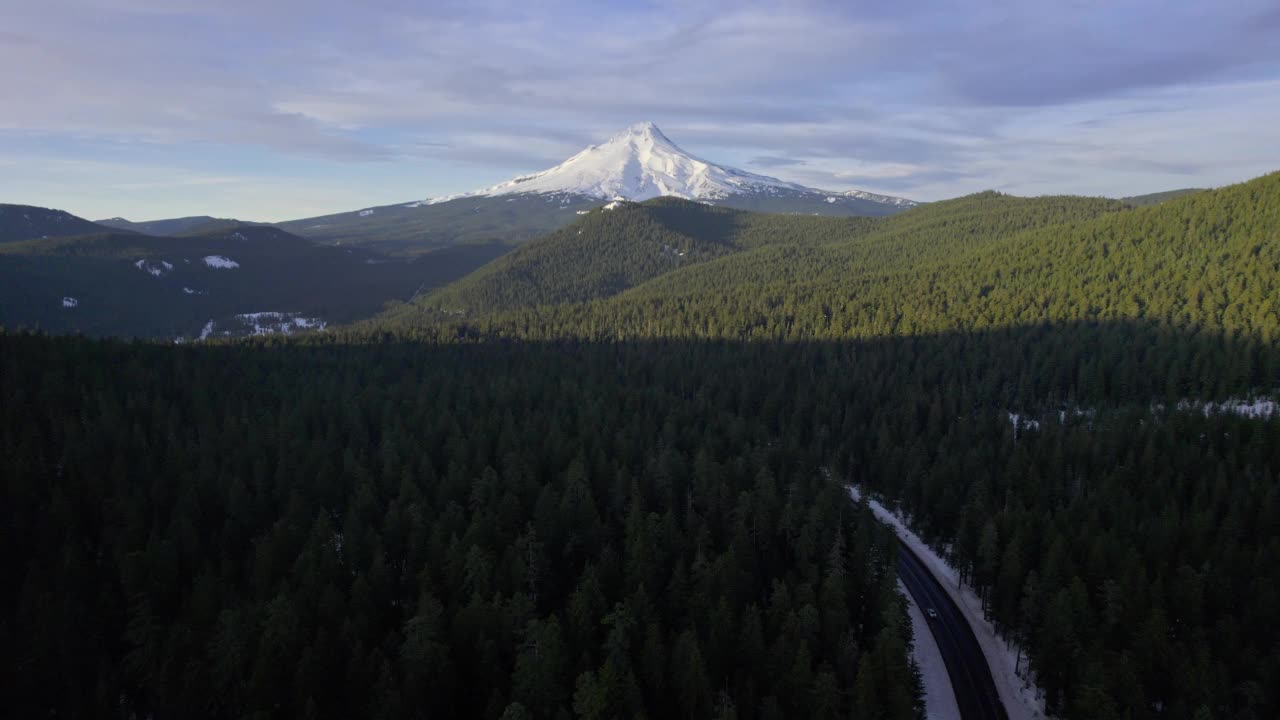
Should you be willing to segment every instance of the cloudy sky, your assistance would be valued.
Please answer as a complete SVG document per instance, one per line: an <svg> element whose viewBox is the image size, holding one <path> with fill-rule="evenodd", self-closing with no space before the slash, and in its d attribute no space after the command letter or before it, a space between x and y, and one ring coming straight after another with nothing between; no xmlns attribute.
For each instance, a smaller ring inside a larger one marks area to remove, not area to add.
<svg viewBox="0 0 1280 720"><path fill-rule="evenodd" d="M865 0L757 3L729 0L605 2L601 0L0 0L0 201L53 206L93 218L120 215L138 220L198 213L275 221L470 190L546 167L634 122L651 119L684 148L707 159L827 189L863 189L930 201L990 188L1026 195L1062 192L1119 195L1231 183L1280 169L1280 3L1275 0Z"/></svg>

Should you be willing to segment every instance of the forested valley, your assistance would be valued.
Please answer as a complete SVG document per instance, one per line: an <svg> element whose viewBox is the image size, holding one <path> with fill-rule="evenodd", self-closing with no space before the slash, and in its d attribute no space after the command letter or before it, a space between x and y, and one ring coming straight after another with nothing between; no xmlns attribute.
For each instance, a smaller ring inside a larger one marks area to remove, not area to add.
<svg viewBox="0 0 1280 720"><path fill-rule="evenodd" d="M0 333L0 451L7 460L2 520L4 702L17 713L83 716L604 718L608 717L922 718L919 683L907 655L912 633L894 575L894 537L846 494L854 481L893 504L978 587L998 628L1023 648L1049 712L1063 718L1275 718L1280 709L1280 421L1206 411L1193 403L1273 395L1280 386L1280 174L1147 207L1087 198L1018 199L987 192L874 220L760 216L667 201L598 211L455 284L353 327L304 338L174 346ZM619 265L580 253L628 237Z"/></svg>

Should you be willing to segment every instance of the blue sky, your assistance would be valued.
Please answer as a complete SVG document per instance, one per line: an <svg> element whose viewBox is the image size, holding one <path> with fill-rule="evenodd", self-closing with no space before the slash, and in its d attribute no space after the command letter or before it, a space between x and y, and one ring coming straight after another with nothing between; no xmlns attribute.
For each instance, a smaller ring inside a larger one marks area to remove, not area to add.
<svg viewBox="0 0 1280 720"><path fill-rule="evenodd" d="M931 201L991 188L1019 194L1070 193L1116 195L1231 183L1280 169L1280 5L1274 0L1031 0L784 2L528 2L427 0L4 0L0 57L0 201L59 207L83 216L146 219L195 214L281 220L470 190L546 167L636 121L653 120L674 142L707 159L827 189L864 189Z"/></svg>

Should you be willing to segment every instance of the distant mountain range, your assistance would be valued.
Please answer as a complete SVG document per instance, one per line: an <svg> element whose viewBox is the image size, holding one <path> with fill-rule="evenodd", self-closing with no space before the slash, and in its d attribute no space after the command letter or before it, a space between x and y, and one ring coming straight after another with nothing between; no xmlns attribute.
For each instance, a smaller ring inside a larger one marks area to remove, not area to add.
<svg viewBox="0 0 1280 720"><path fill-rule="evenodd" d="M1201 190L1185 189L1108 201L974 197L919 207L911 200L858 191L830 192L711 163L683 151L651 123L640 123L550 169L476 191L271 225L203 215L137 222L118 217L92 222L61 210L0 203L0 326L38 327L47 331L177 338L302 329L321 323L348 323L373 316L388 302L413 300L410 311L474 317L538 306L599 300L641 287L679 269L683 278L701 277L692 266L726 267L725 277L738 276L737 258L760 258L758 271L772 277L782 260L762 248L773 245L817 263L785 272L789 283L807 281L829 266L839 277L902 252L944 256L960 248L983 222L1007 233L999 221L1012 211L1035 210L1013 225L1020 230L1121 208L1157 204ZM834 242L862 251L868 237L881 249L876 257L825 256Z"/></svg>
<svg viewBox="0 0 1280 720"><path fill-rule="evenodd" d="M263 224L226 218L217 218L204 215L139 222L133 222L121 217L94 221L99 225L117 229L132 231L155 236L171 236L213 231L250 225L258 225Z"/></svg>
<svg viewBox="0 0 1280 720"><path fill-rule="evenodd" d="M24 240L61 237L109 231L111 229L94 223L61 210L24 205L0 204L0 244Z"/></svg>
<svg viewBox="0 0 1280 720"><path fill-rule="evenodd" d="M412 253L445 245L480 243L518 244L569 224L577 215L613 200L643 201L663 195L727 207L763 212L845 216L886 216L917 205L914 201L856 190L840 192L820 190L720 165L699 158L681 149L650 122L631 126L600 145L592 145L553 168L471 192L280 223L280 227L320 242L369 245L385 252Z"/></svg>
<svg viewBox="0 0 1280 720"><path fill-rule="evenodd" d="M218 227L218 222L189 223L188 228L215 228L172 237L106 227L58 210L30 206L2 205L0 217L0 328L37 328L47 332L185 339L307 330L368 317L390 300L401 300L469 273L506 249L490 245L448 247L412 260L391 258L370 250L324 246L271 226L249 225Z"/></svg>

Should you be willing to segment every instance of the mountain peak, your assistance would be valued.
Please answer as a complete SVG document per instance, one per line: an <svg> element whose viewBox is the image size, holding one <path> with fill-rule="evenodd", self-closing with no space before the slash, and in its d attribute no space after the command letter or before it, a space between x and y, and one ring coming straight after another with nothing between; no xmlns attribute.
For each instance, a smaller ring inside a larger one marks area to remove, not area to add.
<svg viewBox="0 0 1280 720"><path fill-rule="evenodd" d="M670 196L693 200L717 200L738 195L805 195L836 198L825 202L837 202L841 194L817 190L777 179L711 163L686 152L672 141L650 120L633 124L599 145L591 145L555 167L474 192L431 199L425 204L434 204L461 198L533 193L583 196L595 198L641 201L661 196Z"/></svg>
<svg viewBox="0 0 1280 720"><path fill-rule="evenodd" d="M663 133L654 122L647 121L634 124L613 136L602 145L606 146L621 144L633 144L638 148L661 148L663 151L692 158L693 157L680 148Z"/></svg>
<svg viewBox="0 0 1280 720"><path fill-rule="evenodd" d="M669 141L656 124L651 121L644 121L633 124L621 132L614 136L614 140L629 137L647 137Z"/></svg>

